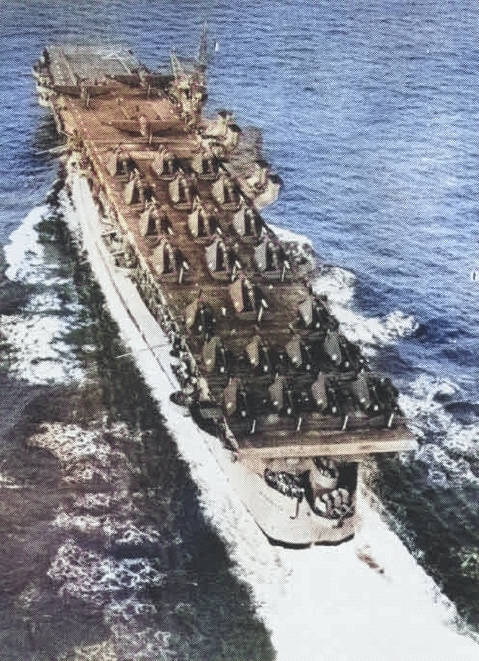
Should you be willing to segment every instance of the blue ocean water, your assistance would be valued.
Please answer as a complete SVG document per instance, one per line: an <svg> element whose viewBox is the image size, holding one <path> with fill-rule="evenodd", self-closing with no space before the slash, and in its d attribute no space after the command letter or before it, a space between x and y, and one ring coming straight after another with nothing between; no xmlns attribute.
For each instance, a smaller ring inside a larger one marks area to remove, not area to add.
<svg viewBox="0 0 479 661"><path fill-rule="evenodd" d="M57 140L50 117L37 104L29 69L47 42L116 43L130 48L152 69L165 62L173 45L181 53L194 53L204 19L218 46L209 70L209 113L225 106L232 109L240 126L252 125L262 130L265 155L285 183L279 201L263 215L275 224L308 236L323 263L339 266L350 278L350 298L342 309L344 320L364 346L374 367L392 376L403 393L403 406L420 438L420 448L414 459L380 460L376 486L409 545L443 588L474 623L479 623L479 564L474 554L479 552L479 441L478 364L479 328L478 283L470 275L478 265L477 240L479 152L478 5L471 0L405 0L391 1L288 0L224 3L219 0L155 2L146 1L2 0L0 22L0 243L5 243L33 208L41 204L56 174L57 160L47 151Z"/></svg>

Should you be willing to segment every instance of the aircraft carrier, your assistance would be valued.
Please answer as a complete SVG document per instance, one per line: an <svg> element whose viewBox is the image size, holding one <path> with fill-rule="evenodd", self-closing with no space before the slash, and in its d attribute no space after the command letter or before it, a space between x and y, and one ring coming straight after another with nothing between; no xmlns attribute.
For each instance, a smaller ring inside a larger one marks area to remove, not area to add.
<svg viewBox="0 0 479 661"><path fill-rule="evenodd" d="M359 523L358 506L360 465L369 454L406 451L415 444L398 405L398 393L388 377L372 372L359 347L347 339L329 308L327 298L313 291L312 282L317 270L312 253L293 241L282 241L262 217L261 211L276 200L282 184L258 152L252 148L230 112L222 109L214 119L205 118L207 51L204 34L197 59L185 60L172 51L169 70L151 71L123 48L58 45L47 46L33 69L40 103L53 111L58 129L68 137L65 150L66 184L81 224L79 249L87 253L102 288L114 287L124 308L139 330L143 350L149 351L161 377L168 373L169 394L174 403L189 409L255 521L272 541L293 545L336 543L352 537ZM156 350L167 338L170 345L166 355Z"/></svg>

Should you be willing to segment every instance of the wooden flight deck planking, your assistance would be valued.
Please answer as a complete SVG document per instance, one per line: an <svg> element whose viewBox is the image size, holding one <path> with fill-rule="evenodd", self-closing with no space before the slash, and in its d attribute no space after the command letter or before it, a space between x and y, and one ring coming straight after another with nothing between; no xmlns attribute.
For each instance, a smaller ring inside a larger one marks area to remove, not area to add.
<svg viewBox="0 0 479 661"><path fill-rule="evenodd" d="M92 95L87 106L79 96L62 95L56 102L66 134L81 137L85 150L95 167L95 172L117 214L118 221L140 253L140 263L154 275L150 258L159 237L145 237L140 234L138 220L143 207L139 204L127 205L123 197L127 176L111 176L106 166L108 156L118 145L132 156L145 183L151 186L159 205L168 205L168 216L174 233L170 242L182 251L191 267L182 284L172 284L156 276L169 305L177 317L182 317L185 308L201 293L204 300L214 307L217 323L216 332L223 340L226 348L240 356L253 333L253 324L241 320L235 312L229 292L229 283L220 283L212 278L206 264L204 243L194 241L188 228L186 213L175 208L169 201L168 180L156 177L150 166L160 143L180 159L191 157L199 145L195 134L187 131L171 100L165 96L148 99L144 89L134 88L116 81L109 81L100 95ZM280 457L343 456L353 462L370 453L395 452L410 449L413 436L401 422L397 428L339 430L315 429L298 432L277 427L238 439L239 456L247 461ZM295 322L298 305L309 295L306 286L299 282L269 284L257 272L248 278L259 285L269 306L261 323L260 334L272 344L283 347L291 336L289 326ZM219 224L227 236L233 214L220 208L211 194L211 181L197 178L197 186L201 202L216 208ZM165 122L164 135L155 136L149 141L135 129L135 123L142 114L151 122ZM59 85L74 84L74 73L66 59L63 65L52 64ZM213 395L220 403L226 382L226 376L206 375ZM253 274L253 246L237 238L241 248L240 261ZM191 335L187 341L195 356L201 355L201 342ZM131 122L131 131L120 130L114 123L118 118ZM61 54L51 51L50 55L61 60ZM221 308L226 309L226 316L220 313ZM301 335L306 333L300 329L294 329Z"/></svg>

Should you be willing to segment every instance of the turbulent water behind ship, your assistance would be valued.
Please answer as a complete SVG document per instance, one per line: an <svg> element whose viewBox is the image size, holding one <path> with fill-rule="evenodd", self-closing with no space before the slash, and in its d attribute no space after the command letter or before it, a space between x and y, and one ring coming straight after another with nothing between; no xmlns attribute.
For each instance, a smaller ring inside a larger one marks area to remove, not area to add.
<svg viewBox="0 0 479 661"><path fill-rule="evenodd" d="M0 659L86 658L159 659L170 650L185 658L265 659L274 656L268 633L254 615L254 605L273 629L276 622L294 623L298 613L316 608L310 593L299 590L326 565L333 575L340 557L304 553L301 559L268 547L201 452L185 466L132 361L126 352L95 288L91 289L87 265L76 259L56 221L60 210L44 201L56 176L57 160L48 150L60 142L50 116L36 104L29 68L47 42L83 41L130 46L151 68L167 59L170 47L193 53L204 18L219 46L209 72L210 110L232 107L240 124L261 128L266 154L286 184L280 199L264 216L274 224L308 236L328 267L316 285L328 293L347 334L361 343L373 366L393 377L403 393L402 404L421 440L413 457L381 461L373 483L392 516L392 522L416 558L475 627L479 624L479 482L477 375L478 318L476 282L469 276L477 265L476 243L478 162L477 3L398 2L266 1L261 3L177 2L1 2L0 45L1 190L0 243L6 244L10 269L1 292L0 367L1 613ZM266 617L277 585L294 577L289 610ZM325 651L316 657L314 637L304 637L295 651L297 658L339 658ZM273 642L284 660L290 658L283 633L273 630Z"/></svg>

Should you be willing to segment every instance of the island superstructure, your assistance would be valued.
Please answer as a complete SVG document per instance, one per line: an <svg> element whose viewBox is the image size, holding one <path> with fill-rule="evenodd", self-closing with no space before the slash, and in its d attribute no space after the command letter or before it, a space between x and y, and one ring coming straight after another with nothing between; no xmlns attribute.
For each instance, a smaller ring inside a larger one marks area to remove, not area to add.
<svg viewBox="0 0 479 661"><path fill-rule="evenodd" d="M356 345L347 339L329 309L326 297L315 293L310 283L317 272L312 253L291 241L282 241L263 219L260 211L278 198L281 182L260 155L247 146L231 112L222 109L214 120L203 117L206 98L206 60L204 46L197 61L184 61L172 52L170 71L152 72L125 49L66 45L46 47L34 69L40 103L52 109L59 130L67 135L67 183L78 212L86 216L85 193L94 204L96 219L86 218L82 229L102 252L109 276L118 288L127 272L148 312L146 347L151 349L150 338L169 338L172 355L162 369L173 370L178 385L170 392L173 402L187 407L218 452L228 456L227 470L247 509L270 539L286 544L337 543L353 536L357 524L358 466L369 454L408 451L414 442L397 403L398 393L389 378L373 373ZM123 297L128 314L135 316L137 308Z"/></svg>

